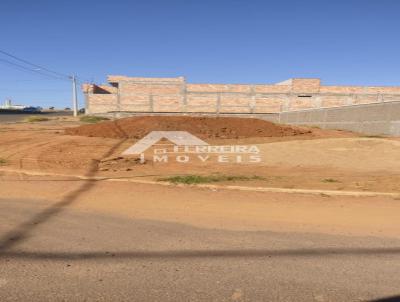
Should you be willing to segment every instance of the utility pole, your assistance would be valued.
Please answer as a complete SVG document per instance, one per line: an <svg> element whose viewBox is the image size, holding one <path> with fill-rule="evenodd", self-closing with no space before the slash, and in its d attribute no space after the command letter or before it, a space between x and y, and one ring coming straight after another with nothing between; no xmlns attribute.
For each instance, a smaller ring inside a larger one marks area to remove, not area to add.
<svg viewBox="0 0 400 302"><path fill-rule="evenodd" d="M76 76L74 75L71 76L72 82L72 94L73 100L72 98L73 104L73 115L75 118L78 114L78 104L77 93L77 89L76 84L77 86L76 80Z"/></svg>

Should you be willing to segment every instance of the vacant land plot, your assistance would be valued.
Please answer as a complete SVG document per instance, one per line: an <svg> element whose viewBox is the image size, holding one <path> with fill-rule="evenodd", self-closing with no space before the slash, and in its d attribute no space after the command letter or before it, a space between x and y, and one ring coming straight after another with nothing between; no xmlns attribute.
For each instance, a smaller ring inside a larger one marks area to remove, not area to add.
<svg viewBox="0 0 400 302"><path fill-rule="evenodd" d="M392 138L363 137L352 133L311 128L299 128L279 125L253 119L216 119L179 117L140 117L115 121L107 121L92 125L82 125L78 122L55 120L38 124L10 124L3 126L0 132L0 158L7 162L6 168L75 175L85 175L95 167L97 176L112 178L132 178L154 180L162 178L189 175L211 177L221 175L236 177L240 185L260 187L274 187L290 189L322 189L326 190L396 192L400 192L400 141ZM172 160L166 163L154 163L149 156L143 164L134 156L121 156L122 152L143 137L134 138L144 131L161 130L190 130L211 145L255 145L260 150L261 162L253 164L245 163L227 163L221 164L211 160L204 161L194 160L184 164ZM235 178L230 178L229 184L235 184ZM226 133L227 138L222 138L222 133ZM222 178L219 184L225 184Z"/></svg>

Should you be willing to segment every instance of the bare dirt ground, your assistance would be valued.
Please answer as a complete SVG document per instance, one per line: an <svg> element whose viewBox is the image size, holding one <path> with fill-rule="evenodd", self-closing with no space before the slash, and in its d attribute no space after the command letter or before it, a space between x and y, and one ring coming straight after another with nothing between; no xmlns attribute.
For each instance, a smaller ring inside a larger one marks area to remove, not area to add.
<svg viewBox="0 0 400 302"><path fill-rule="evenodd" d="M202 228L255 231L260 230L268 230L279 231L283 229L292 232L313 232L362 236L378 236L383 233L388 237L400 238L399 201L389 196L367 197L333 196L279 193L245 192L231 190L190 187L162 186L122 182L82 180L71 177L30 176L2 171L0 176L2 195L11 198L29 199L34 197L51 203L55 200L61 200L70 193L81 187L87 188L80 197L86 202L73 201L69 208L121 215L129 218L157 220L187 224Z"/></svg>
<svg viewBox="0 0 400 302"><path fill-rule="evenodd" d="M85 125L65 130L67 134L89 136L115 138L128 138L139 139L151 131L166 131L177 130L190 132L192 134L203 139L214 139L218 138L225 139L231 138L236 139L254 137L279 137L302 136L312 136L312 131L306 128L294 127L276 124L260 119L247 119L231 117L209 117L187 116L143 116L141 117L133 117L110 121L92 125Z"/></svg>
<svg viewBox="0 0 400 302"><path fill-rule="evenodd" d="M400 185L400 139L365 137L351 133L313 129L289 129L287 133L298 134L241 138L204 138L209 144L256 144L262 153L262 162L257 164L216 164L212 162L181 164L175 162L139 164L135 157L124 157L120 154L135 142L136 138L92 137L65 134L65 130L81 125L73 119L55 118L48 122L29 124L24 123L0 124L0 300L21 301L111 301L342 301L363 301L399 295L398 278L400 246ZM157 182L160 177L185 174L213 174L263 176L258 180L217 183L218 187L207 187L144 184L137 181ZM348 191L382 193L375 196L343 195ZM281 188L288 192L257 192L256 188ZM297 194L293 189L311 190L317 194ZM231 188L238 186L247 187L246 191ZM340 195L323 193L333 191Z"/></svg>
<svg viewBox="0 0 400 302"><path fill-rule="evenodd" d="M233 163L219 164L212 162L191 162L184 164L172 161L167 163L155 163L148 161L143 164L138 163L136 158L120 156L122 152L134 143L137 139L121 138L92 137L65 134L83 130L83 134L88 135L85 130L89 128L92 136L114 122L106 122L95 125L84 125L70 117L56 117L50 121L39 123L27 123L1 124L0 133L0 173L13 173L29 184L29 177L54 177L58 174L76 179L76 176L95 177L105 180L113 180L113 186L117 186L116 181L128 180L137 181L158 181L161 177L177 175L194 174L208 175L215 174L252 176L257 175L262 179L218 183L218 188L239 186L249 188L269 188L311 190L321 191L318 200L322 200L323 208L330 204L331 197L323 191L349 192L384 192L380 198L387 198L396 203L400 197L395 194L400 193L400 140L393 138L373 138L340 131L330 131L312 128L293 128L256 120L257 127L265 126L269 129L263 133L268 137L256 137L258 131L251 132L249 127L245 132L251 137L238 139L216 139L214 132L206 142L217 145L240 144L257 144L262 155L262 162L254 164L237 164ZM301 214L301 221L311 221L316 218L321 223L330 221L330 215L315 215L314 204L306 204L313 209L308 215L305 209ZM220 124L235 132L236 127L241 127L242 120L231 123L227 121L212 121L211 125ZM226 190L222 193L229 202L237 192ZM190 121L194 124L204 122L204 118ZM343 202L340 206L351 207L352 203ZM302 200L302 195L291 198L290 200ZM138 118L139 124L144 125L145 118ZM52 191L42 193L51 199ZM262 211L254 211L262 214L260 220L264 219L266 214ZM388 207L387 217L395 213ZM126 130L123 119L118 125ZM285 222L295 221L296 214ZM357 217L355 209L350 217ZM220 201L221 211L226 206ZM7 190L13 190L11 181ZM392 193L387 197L381 197L386 193ZM367 214L364 218L367 222L370 218ZM132 121L128 119L127 125L132 125ZM278 207L277 213L285 208ZM276 221L268 226L274 227ZM157 129L162 123L155 124ZM133 187L139 184L131 183ZM249 205L253 202L250 198ZM185 117L186 122L190 119Z"/></svg>
<svg viewBox="0 0 400 302"><path fill-rule="evenodd" d="M2 168L29 170L74 175L84 175L95 164L97 168L96 175L111 178L135 178L156 180L161 177L185 174L218 174L253 176L260 176L264 179L239 183L248 186L330 190L357 191L400 192L400 140L385 138L364 137L341 131L330 131L311 128L307 129L302 128L282 131L275 129L269 132L271 137L260 137L252 136L248 138L232 139L215 138L215 132L207 142L212 145L253 144L259 148L262 156L262 163L250 164L237 164L233 163L217 164L213 161L203 162L194 160L186 164L177 163L172 160L167 163L154 163L150 160L140 165L135 157L122 157L121 153L138 139L120 138L93 137L93 130L90 137L65 134L65 128L68 133L76 131L77 122L56 119L56 120L39 124L11 124L3 125L0 130L0 157L6 162ZM84 134L88 126L91 130L96 126L101 130L107 122L96 125L83 126ZM270 123L266 122L270 128Z"/></svg>

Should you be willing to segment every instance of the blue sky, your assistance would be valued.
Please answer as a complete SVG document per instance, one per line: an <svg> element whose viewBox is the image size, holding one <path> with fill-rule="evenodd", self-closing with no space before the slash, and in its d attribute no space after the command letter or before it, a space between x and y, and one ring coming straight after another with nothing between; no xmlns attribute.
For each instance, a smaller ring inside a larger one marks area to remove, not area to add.
<svg viewBox="0 0 400 302"><path fill-rule="evenodd" d="M303 0L299 1L217 0L210 1L204 0L88 1L2 0L0 4L0 49L35 63L66 74L76 73L81 79L103 83L109 73L133 76L185 76L188 82L243 83L273 83L293 77L319 77L327 85L341 84L362 85L400 85L400 0ZM69 82L44 78L39 75L22 72L0 61L0 103L8 96L16 103L61 107L70 106L71 90ZM10 59L1 54L0 59Z"/></svg>

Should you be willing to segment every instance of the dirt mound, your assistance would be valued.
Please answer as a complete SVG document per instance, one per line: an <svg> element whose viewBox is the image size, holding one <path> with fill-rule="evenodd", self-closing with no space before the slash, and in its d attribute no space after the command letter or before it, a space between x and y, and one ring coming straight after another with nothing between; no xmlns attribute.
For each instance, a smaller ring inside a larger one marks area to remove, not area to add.
<svg viewBox="0 0 400 302"><path fill-rule="evenodd" d="M279 137L312 134L311 130L295 127L275 124L264 120L249 118L215 117L199 117L177 116L147 116L143 117L133 117L110 121L89 125L84 125L73 128L69 128L65 130L67 134L74 135L98 137L119 138L133 138L137 139L141 138L152 131L187 131L194 135L204 139L209 138L237 138L260 137Z"/></svg>

